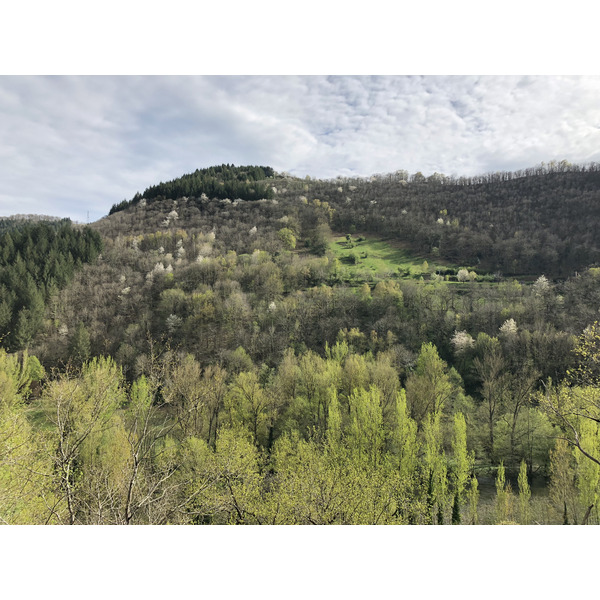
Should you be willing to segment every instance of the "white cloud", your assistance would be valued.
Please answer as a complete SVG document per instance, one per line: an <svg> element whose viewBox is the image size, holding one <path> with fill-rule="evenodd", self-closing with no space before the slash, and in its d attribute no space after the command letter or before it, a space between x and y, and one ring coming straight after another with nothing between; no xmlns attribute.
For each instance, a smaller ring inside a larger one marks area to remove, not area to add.
<svg viewBox="0 0 600 600"><path fill-rule="evenodd" d="M521 168L554 159L581 162L600 161L600 77L461 77L275 77L168 77L0 77L0 214L31 212L69 216L78 220L95 219L107 213L111 205L148 186L209 165L224 163L269 165L301 176L332 177L342 173L364 175L401 169L462 175Z"/></svg>

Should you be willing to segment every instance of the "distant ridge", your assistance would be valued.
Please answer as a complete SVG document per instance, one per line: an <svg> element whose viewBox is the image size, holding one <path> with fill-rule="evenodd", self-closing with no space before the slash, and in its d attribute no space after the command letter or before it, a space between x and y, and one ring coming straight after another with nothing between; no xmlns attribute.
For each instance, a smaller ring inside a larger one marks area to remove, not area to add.
<svg viewBox="0 0 600 600"><path fill-rule="evenodd" d="M26 221L36 222L39 221L54 221L71 220L67 217L62 217L46 215L36 214L16 214L8 216L0 216L0 220L7 221L5 220Z"/></svg>

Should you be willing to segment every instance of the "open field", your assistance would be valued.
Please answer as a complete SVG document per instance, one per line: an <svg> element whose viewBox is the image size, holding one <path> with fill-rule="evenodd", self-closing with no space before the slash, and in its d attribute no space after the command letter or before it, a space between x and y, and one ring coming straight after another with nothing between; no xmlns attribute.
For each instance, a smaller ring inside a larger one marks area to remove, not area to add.
<svg viewBox="0 0 600 600"><path fill-rule="evenodd" d="M330 243L329 248L340 261L349 276L358 279L363 279L397 277L404 278L418 276L422 276L426 278L428 274L435 273L437 269L457 268L456 266L432 261L431 257L423 254L417 254L395 243L380 239L368 238L364 235L354 234L349 242L345 235L334 235Z"/></svg>

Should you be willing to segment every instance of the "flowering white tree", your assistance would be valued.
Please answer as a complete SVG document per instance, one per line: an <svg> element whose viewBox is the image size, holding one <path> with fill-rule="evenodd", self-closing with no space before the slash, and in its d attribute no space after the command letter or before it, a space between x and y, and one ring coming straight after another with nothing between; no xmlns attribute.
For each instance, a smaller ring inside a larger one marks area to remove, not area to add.
<svg viewBox="0 0 600 600"><path fill-rule="evenodd" d="M535 295L540 296L545 294L550 288L550 284L547 278L542 274L535 282L532 287L533 287L533 291Z"/></svg>
<svg viewBox="0 0 600 600"><path fill-rule="evenodd" d="M451 339L451 344L453 345L455 353L458 355L462 354L473 347L475 342L470 334L463 330L464 331L456 331Z"/></svg>
<svg viewBox="0 0 600 600"><path fill-rule="evenodd" d="M151 283L153 280L155 275L156 275L164 273L165 269L165 268L162 262L157 262L151 271L147 273L146 278L147 281Z"/></svg>
<svg viewBox="0 0 600 600"><path fill-rule="evenodd" d="M469 281L470 279L468 270L463 268L464 269L459 269L458 273L457 274L458 281L463 282Z"/></svg>
<svg viewBox="0 0 600 600"><path fill-rule="evenodd" d="M499 330L501 334L508 336L516 335L517 331L517 325L514 319L510 318L505 321Z"/></svg>
<svg viewBox="0 0 600 600"><path fill-rule="evenodd" d="M166 326L169 334L173 334L182 324L182 319L176 315L170 314L166 320Z"/></svg>
<svg viewBox="0 0 600 600"><path fill-rule="evenodd" d="M211 244L209 243L204 243L200 246L199 250L199 254L203 255L204 256L209 256L212 252L213 249Z"/></svg>

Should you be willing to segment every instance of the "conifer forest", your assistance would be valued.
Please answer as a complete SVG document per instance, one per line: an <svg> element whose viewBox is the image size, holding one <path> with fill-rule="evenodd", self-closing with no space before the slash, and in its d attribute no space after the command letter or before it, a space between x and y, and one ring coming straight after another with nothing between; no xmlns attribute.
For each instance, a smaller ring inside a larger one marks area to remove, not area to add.
<svg viewBox="0 0 600 600"><path fill-rule="evenodd" d="M561 162L469 178L399 171L365 178L301 179L265 166L218 165L155 184L114 206L106 217L85 226L63 219L19 215L0 220L0 522L7 524L322 524L600 524L600 165Z"/></svg>

